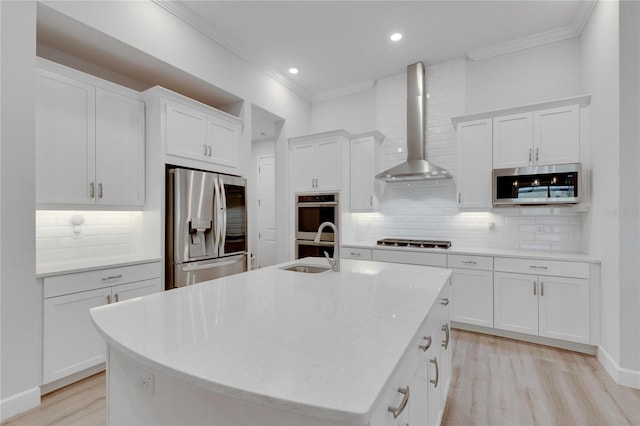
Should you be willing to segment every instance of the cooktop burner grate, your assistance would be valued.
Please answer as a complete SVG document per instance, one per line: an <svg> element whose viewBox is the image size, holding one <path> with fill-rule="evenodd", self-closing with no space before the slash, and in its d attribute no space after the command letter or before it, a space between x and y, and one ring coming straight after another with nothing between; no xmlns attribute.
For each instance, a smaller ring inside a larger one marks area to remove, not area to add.
<svg viewBox="0 0 640 426"><path fill-rule="evenodd" d="M437 248L446 249L451 246L451 241L433 240L400 239L389 238L385 238L377 241L377 245L382 246L404 247L427 248Z"/></svg>

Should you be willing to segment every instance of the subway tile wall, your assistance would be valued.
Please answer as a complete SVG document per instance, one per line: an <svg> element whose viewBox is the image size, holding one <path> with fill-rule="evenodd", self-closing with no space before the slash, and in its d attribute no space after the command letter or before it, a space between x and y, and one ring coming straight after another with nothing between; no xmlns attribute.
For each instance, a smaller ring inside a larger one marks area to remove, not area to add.
<svg viewBox="0 0 640 426"><path fill-rule="evenodd" d="M36 214L36 258L38 263L94 258L132 254L141 252L141 231L142 212L138 211L60 211L38 210ZM84 224L77 226L72 225L72 217L77 214L84 216ZM81 238L74 238L74 230L78 230Z"/></svg>
<svg viewBox="0 0 640 426"><path fill-rule="evenodd" d="M427 125L428 129L427 152L429 160L447 169L454 175L454 179L442 181L403 182L385 183L380 213L351 213L351 238L356 242L371 242L384 237L439 239L451 240L454 246L466 247L533 250L567 252L582 252L581 236L582 216L571 208L561 207L500 208L487 212L461 212L456 205L456 133L450 121L451 117L465 114L465 59L459 59L427 68L427 88L429 95L427 110ZM406 75L400 75L377 81L377 129L387 136L382 146L384 170L406 160Z"/></svg>

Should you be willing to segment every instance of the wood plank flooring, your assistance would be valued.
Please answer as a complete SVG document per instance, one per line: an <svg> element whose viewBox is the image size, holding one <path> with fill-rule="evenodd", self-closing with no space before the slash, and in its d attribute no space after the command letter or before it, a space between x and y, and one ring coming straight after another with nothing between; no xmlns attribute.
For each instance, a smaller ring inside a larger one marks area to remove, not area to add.
<svg viewBox="0 0 640 426"><path fill-rule="evenodd" d="M451 387L443 421L444 426L481 425L499 426L534 425L640 425L640 391L616 385L593 356L464 331L453 330L453 367ZM40 407L4 423L7 426L82 425L105 425L105 374L101 373L44 396Z"/></svg>

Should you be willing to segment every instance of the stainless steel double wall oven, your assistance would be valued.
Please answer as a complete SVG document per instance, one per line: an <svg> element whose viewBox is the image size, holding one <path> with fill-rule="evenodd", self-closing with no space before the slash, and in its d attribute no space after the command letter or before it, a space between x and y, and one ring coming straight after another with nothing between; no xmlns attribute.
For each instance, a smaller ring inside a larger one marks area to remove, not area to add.
<svg viewBox="0 0 640 426"><path fill-rule="evenodd" d="M317 193L313 194L296 194L295 232L295 259L307 257L324 257L325 250L331 256L333 256L334 246L334 236L333 231L329 228L325 228L319 243L314 242L320 224L327 221L339 226L339 198L338 193Z"/></svg>

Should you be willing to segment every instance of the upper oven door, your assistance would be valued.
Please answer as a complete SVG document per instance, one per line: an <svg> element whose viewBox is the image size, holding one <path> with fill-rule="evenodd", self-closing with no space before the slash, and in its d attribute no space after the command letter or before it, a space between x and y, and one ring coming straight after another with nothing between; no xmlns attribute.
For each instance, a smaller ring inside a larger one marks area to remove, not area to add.
<svg viewBox="0 0 640 426"><path fill-rule="evenodd" d="M497 206L512 205L560 204L575 204L581 202L581 187L580 183L581 173L581 166L578 162L574 164L568 164L530 167L501 169L494 169L493 174L493 205Z"/></svg>
<svg viewBox="0 0 640 426"><path fill-rule="evenodd" d="M300 195L297 196L296 209L296 239L309 240L313 240L317 233L319 226L324 222L330 222L337 226L339 217L338 198L338 194L315 194L310 196ZM328 226L321 234L321 241L334 241L334 233Z"/></svg>

